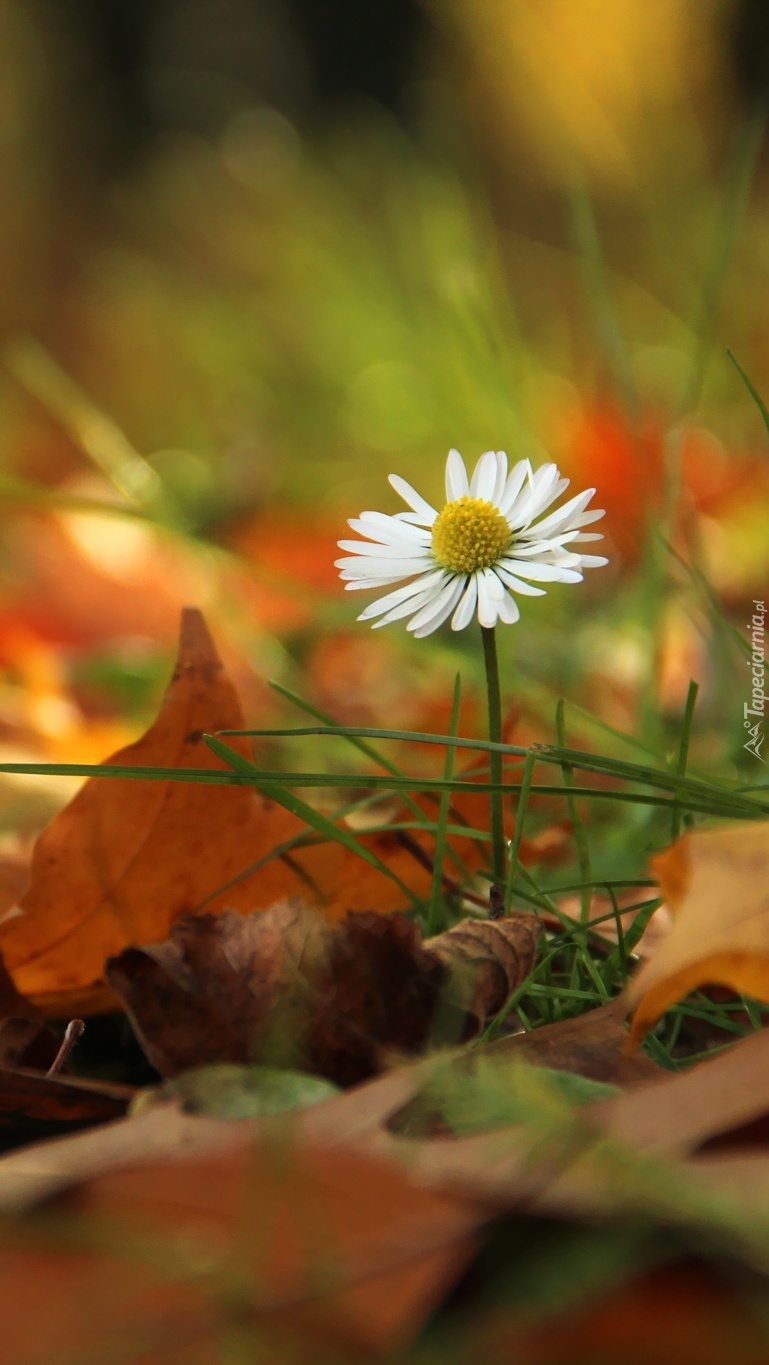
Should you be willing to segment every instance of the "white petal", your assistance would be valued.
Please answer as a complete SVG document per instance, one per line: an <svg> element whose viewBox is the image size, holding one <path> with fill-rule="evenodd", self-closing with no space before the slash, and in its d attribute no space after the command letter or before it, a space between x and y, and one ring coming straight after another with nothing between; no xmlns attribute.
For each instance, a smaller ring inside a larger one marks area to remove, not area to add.
<svg viewBox="0 0 769 1365"><path fill-rule="evenodd" d="M523 577L534 581L545 582L570 581L563 578L562 574L572 572L555 565L536 562L521 561L506 557L498 566ZM579 581L577 576L573 581Z"/></svg>
<svg viewBox="0 0 769 1365"><path fill-rule="evenodd" d="M563 493L568 486L569 480L562 478L557 478L554 482L545 484L537 491L529 511L529 521L533 521Z"/></svg>
<svg viewBox="0 0 769 1365"><path fill-rule="evenodd" d="M498 508L504 490L507 478L507 469L508 465L506 453L501 451L496 452L497 468L497 474L494 489L491 500Z"/></svg>
<svg viewBox="0 0 769 1365"><path fill-rule="evenodd" d="M534 474L528 491L521 496L515 508L515 516L509 518L514 526L527 525L547 507L568 485L568 481L559 479L559 472L556 464L550 463L540 467Z"/></svg>
<svg viewBox="0 0 769 1365"><path fill-rule="evenodd" d="M596 489L589 489L574 497L546 517L530 529L533 534L548 536L554 535L561 526L572 528L579 514L583 512L587 504L594 495Z"/></svg>
<svg viewBox="0 0 769 1365"><path fill-rule="evenodd" d="M340 540L337 544L343 550L365 557L371 557L385 559L417 559L422 560L426 563L430 561L429 547L404 540L394 543L373 543L368 541Z"/></svg>
<svg viewBox="0 0 769 1365"><path fill-rule="evenodd" d="M415 638L423 638L439 627L454 610L464 589L465 581L464 576L457 576L450 581L433 600L429 601L412 619L408 624L407 629L415 634Z"/></svg>
<svg viewBox="0 0 769 1365"><path fill-rule="evenodd" d="M495 571L505 586L525 596L532 596L545 595L545 589L538 588L527 582L513 575L501 565L495 565Z"/></svg>
<svg viewBox="0 0 769 1365"><path fill-rule="evenodd" d="M584 567L600 567L609 563L608 558L599 556L587 555L580 555L580 564Z"/></svg>
<svg viewBox="0 0 769 1365"><path fill-rule="evenodd" d="M485 569L477 575L478 579L478 619L481 625L487 628L493 627L497 621L499 603L505 591L500 581L490 569Z"/></svg>
<svg viewBox="0 0 769 1365"><path fill-rule="evenodd" d="M579 533L573 532L554 539L527 542L525 534L517 536L514 541L513 550L515 558L520 560L541 559L546 563L553 555L558 556L564 555L563 545L568 542Z"/></svg>
<svg viewBox="0 0 769 1365"><path fill-rule="evenodd" d="M474 471L470 484L470 495L485 501L491 501L493 498L498 469L496 452L490 450L481 456Z"/></svg>
<svg viewBox="0 0 769 1365"><path fill-rule="evenodd" d="M529 459L524 459L516 463L507 479L503 492L498 503L499 508L503 515L508 516L512 515L514 504L526 482L530 482L533 476Z"/></svg>
<svg viewBox="0 0 769 1365"><path fill-rule="evenodd" d="M477 589L476 576L472 575L469 579L464 593L454 613L451 623L452 630L458 631L467 627L473 617L477 602Z"/></svg>
<svg viewBox="0 0 769 1365"><path fill-rule="evenodd" d="M415 541L426 545L430 543L430 533L427 529L410 524L387 514L372 512L363 512L358 519L348 519L348 525L356 532L380 543L393 543L399 540Z"/></svg>
<svg viewBox="0 0 769 1365"><path fill-rule="evenodd" d="M343 580L347 579L351 581L345 581L345 591L360 590L370 591L389 586L396 583L402 583L404 575L398 573L384 576L380 575L362 579L352 578L350 573L343 573L339 575Z"/></svg>
<svg viewBox="0 0 769 1365"><path fill-rule="evenodd" d="M390 577L395 576L405 578L424 571L430 561L425 557L404 558L399 560L385 557L373 558L362 555L336 560L334 565L342 571L342 577L359 577L363 578Z"/></svg>
<svg viewBox="0 0 769 1365"><path fill-rule="evenodd" d="M368 605L357 619L362 620L367 620L390 611L402 603L415 598L426 591L431 591L435 586L440 584L446 576L443 570L438 570L432 573L421 575L416 579Z"/></svg>
<svg viewBox="0 0 769 1365"><path fill-rule="evenodd" d="M514 624L520 619L520 612L516 601L506 593L499 603L499 619L506 624Z"/></svg>
<svg viewBox="0 0 769 1365"><path fill-rule="evenodd" d="M466 469L463 459L457 450L452 448L449 452L446 468L446 491L447 501L451 502L469 494L469 483Z"/></svg>
<svg viewBox="0 0 769 1365"><path fill-rule="evenodd" d="M598 541L604 538L603 534L599 533L584 533L580 532L578 535L574 536L571 542L573 544Z"/></svg>
<svg viewBox="0 0 769 1365"><path fill-rule="evenodd" d="M413 488L407 481L397 474L390 474L389 479L390 484L409 506L425 521L427 525L431 526L437 517L437 512Z"/></svg>
<svg viewBox="0 0 769 1365"><path fill-rule="evenodd" d="M432 585L414 597L394 607L384 616L373 624L374 629L387 625L406 616L414 616L421 610L433 606L436 600L439 589L436 585Z"/></svg>
<svg viewBox="0 0 769 1365"><path fill-rule="evenodd" d="M394 519L409 524L429 529L433 524L437 516L437 514L432 508L428 518L416 512L406 513L407 512L394 514Z"/></svg>

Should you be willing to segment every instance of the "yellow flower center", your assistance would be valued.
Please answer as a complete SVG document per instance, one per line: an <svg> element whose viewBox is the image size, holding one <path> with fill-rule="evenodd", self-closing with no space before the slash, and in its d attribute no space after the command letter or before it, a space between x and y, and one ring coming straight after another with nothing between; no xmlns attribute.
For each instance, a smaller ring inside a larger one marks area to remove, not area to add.
<svg viewBox="0 0 769 1365"><path fill-rule="evenodd" d="M459 499L446 504L436 519L432 531L432 553L438 564L456 574L469 574L495 563L511 543L512 535L507 521L492 502L465 495Z"/></svg>

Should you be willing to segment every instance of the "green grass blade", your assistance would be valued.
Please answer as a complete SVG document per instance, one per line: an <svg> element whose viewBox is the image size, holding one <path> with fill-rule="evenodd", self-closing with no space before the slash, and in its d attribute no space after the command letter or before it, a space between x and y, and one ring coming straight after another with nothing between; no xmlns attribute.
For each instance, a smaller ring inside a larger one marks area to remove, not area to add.
<svg viewBox="0 0 769 1365"><path fill-rule="evenodd" d="M437 825L432 882L427 917L426 936L431 937L447 926L442 924L443 890L443 872L447 841L447 829L452 793L448 785L440 797ZM452 735L456 734L458 727L461 696L461 679L458 673L455 680L449 731ZM449 784L452 778L455 754L454 746L448 745L446 753L444 767L444 780Z"/></svg>
<svg viewBox="0 0 769 1365"><path fill-rule="evenodd" d="M758 409L763 421L766 430L769 435L769 410L739 362L731 349L727 347L726 352L727 356L737 371Z"/></svg>
<svg viewBox="0 0 769 1365"><path fill-rule="evenodd" d="M317 832L339 844L394 882L416 909L421 905L419 899L414 893L379 857L358 840L353 833L316 810L286 787L276 782L264 787L266 794ZM253 766L248 759L237 753L212 736L206 736L206 741L213 752L244 774L253 774Z"/></svg>
<svg viewBox="0 0 769 1365"><path fill-rule="evenodd" d="M591 907L591 893L589 887L592 878L590 854L586 830L574 796L574 771L572 765L566 762L562 764L563 778L567 793L567 803L577 849L581 877L585 888L580 892L581 906L581 918L583 925L589 920ZM555 726L559 745L565 748L565 729L564 720L565 700L560 698L556 710Z"/></svg>
<svg viewBox="0 0 769 1365"><path fill-rule="evenodd" d="M679 747L676 763L676 771L681 777L685 774L688 758L691 732L699 686L694 680L690 680L682 723ZM674 842L679 837L683 815L683 809L676 803L672 814L671 825L671 837Z"/></svg>

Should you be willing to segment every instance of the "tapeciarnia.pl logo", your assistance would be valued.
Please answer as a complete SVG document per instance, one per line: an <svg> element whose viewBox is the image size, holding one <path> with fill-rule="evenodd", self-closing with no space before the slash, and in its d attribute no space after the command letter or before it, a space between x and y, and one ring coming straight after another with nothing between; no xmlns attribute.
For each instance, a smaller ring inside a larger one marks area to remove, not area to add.
<svg viewBox="0 0 769 1365"><path fill-rule="evenodd" d="M762 762L766 761L760 752L764 739L763 724L766 703L765 686L765 606L763 601L753 600L754 613L747 627L750 634L751 653L746 662L752 673L751 692L751 701L743 704L744 726L749 733L749 737L743 748L752 754Z"/></svg>

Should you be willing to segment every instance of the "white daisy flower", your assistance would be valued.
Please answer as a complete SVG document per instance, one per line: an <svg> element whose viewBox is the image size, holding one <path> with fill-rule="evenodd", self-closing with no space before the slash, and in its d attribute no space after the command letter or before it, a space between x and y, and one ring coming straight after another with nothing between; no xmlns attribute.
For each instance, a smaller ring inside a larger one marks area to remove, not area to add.
<svg viewBox="0 0 769 1365"><path fill-rule="evenodd" d="M569 485L553 462L533 470L527 458L516 463L509 474L506 453L490 451L481 456L470 480L461 454L451 449L446 466L446 504L439 513L400 476L391 474L389 482L412 510L391 515L368 510L348 523L364 540L340 540L338 544L349 556L335 561L347 590L376 589L411 580L369 605L357 619L372 620L375 628L409 616L407 627L419 639L432 633L451 616L452 630L463 630L476 614L481 627L516 623L520 614L513 593L531 597L546 592L534 583L581 582L583 569L607 564L607 558L583 553L574 547L604 537L582 530L605 515L603 510L585 510L596 490L588 489L537 521Z"/></svg>

